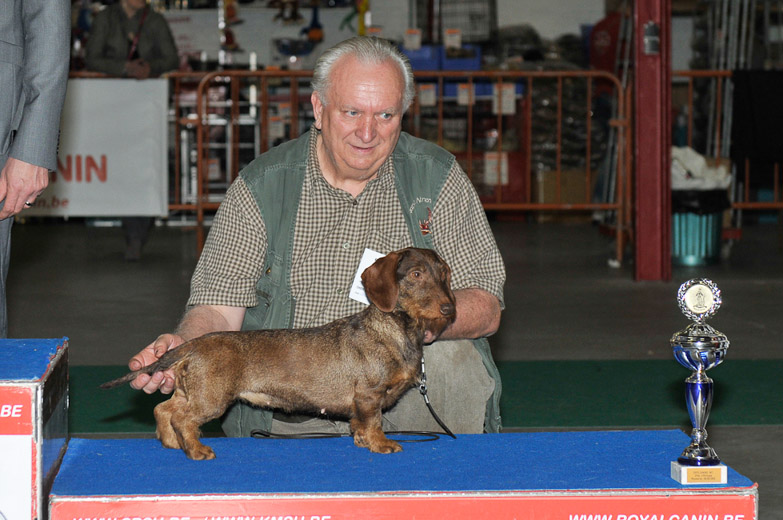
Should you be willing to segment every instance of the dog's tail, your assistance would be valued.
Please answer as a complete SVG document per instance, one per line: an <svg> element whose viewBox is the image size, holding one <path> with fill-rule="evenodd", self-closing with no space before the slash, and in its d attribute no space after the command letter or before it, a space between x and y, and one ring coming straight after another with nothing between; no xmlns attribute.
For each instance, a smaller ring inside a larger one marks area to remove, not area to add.
<svg viewBox="0 0 783 520"><path fill-rule="evenodd" d="M124 383L128 383L137 377L140 373L151 373L146 370L150 367L145 367L140 370L130 372L116 379L103 383L98 386L102 389L110 389L119 386Z"/></svg>
<svg viewBox="0 0 783 520"><path fill-rule="evenodd" d="M155 372L170 368L174 363L178 361L186 354L189 349L183 349L182 346L168 352L157 361L138 370L132 371L116 379L104 383L98 386L103 389L111 389L134 380L139 374L152 374Z"/></svg>

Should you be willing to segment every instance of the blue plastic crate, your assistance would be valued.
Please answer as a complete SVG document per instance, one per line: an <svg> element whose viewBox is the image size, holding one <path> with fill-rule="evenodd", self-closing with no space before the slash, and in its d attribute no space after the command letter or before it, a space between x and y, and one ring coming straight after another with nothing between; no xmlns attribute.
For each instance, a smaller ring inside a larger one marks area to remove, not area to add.
<svg viewBox="0 0 783 520"><path fill-rule="evenodd" d="M440 63L442 70L457 70L472 71L481 69L481 50L479 46L470 44L465 44L461 48L472 51L472 56L463 58L448 58L446 49L442 46L439 47L440 57Z"/></svg>
<svg viewBox="0 0 783 520"><path fill-rule="evenodd" d="M441 64L441 54L439 50L439 46L429 45L422 45L420 49L412 50L402 47L400 49L403 54L408 57L410 63L413 70L427 71L440 70Z"/></svg>
<svg viewBox="0 0 783 520"><path fill-rule="evenodd" d="M702 266L717 263L720 259L722 223L722 213L714 213L703 215L692 213L673 213L672 218L672 261L675 265L692 266Z"/></svg>
<svg viewBox="0 0 783 520"><path fill-rule="evenodd" d="M493 94L493 87L496 83L494 80L492 81L482 81L478 82L474 81L474 94L476 98L490 98ZM464 84L468 81L456 81L458 82L449 81L444 84L444 98L457 98L458 84ZM519 82L515 84L515 91L516 95L523 95L525 86L524 83ZM510 81L504 81L504 83L508 83Z"/></svg>

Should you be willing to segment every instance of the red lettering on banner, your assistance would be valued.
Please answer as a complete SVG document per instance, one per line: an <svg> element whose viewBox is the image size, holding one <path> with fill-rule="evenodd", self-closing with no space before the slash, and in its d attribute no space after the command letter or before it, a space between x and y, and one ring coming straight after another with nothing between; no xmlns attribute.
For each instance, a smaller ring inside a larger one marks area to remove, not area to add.
<svg viewBox="0 0 783 520"><path fill-rule="evenodd" d="M90 155L83 156L78 154L74 156L68 154L65 159L65 164L58 159L58 167L57 172L65 182L92 182L93 176L95 176L99 182L106 182L107 178L107 158L105 154L100 156L100 162L96 161L96 158ZM58 179L56 173L50 181L54 182Z"/></svg>
<svg viewBox="0 0 783 520"><path fill-rule="evenodd" d="M31 389L20 387L0 387L0 435L27 435L31 434L33 430L32 425L33 421L31 407L32 400Z"/></svg>
<svg viewBox="0 0 783 520"><path fill-rule="evenodd" d="M6 404L0 406L0 418L9 417L13 417L18 418L22 417L22 413L23 405L4 405Z"/></svg>

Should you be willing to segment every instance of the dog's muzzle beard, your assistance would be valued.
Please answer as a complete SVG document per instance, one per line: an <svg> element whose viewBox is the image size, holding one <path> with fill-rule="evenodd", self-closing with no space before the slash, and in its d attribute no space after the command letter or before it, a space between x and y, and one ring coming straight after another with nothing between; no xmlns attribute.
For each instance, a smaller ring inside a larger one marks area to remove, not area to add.
<svg viewBox="0 0 783 520"><path fill-rule="evenodd" d="M435 341L443 332L446 328L453 324L456 318L456 309L454 304L449 302L440 305L440 310L442 317L432 318L419 318L418 323L422 330L429 332L432 336L432 341Z"/></svg>

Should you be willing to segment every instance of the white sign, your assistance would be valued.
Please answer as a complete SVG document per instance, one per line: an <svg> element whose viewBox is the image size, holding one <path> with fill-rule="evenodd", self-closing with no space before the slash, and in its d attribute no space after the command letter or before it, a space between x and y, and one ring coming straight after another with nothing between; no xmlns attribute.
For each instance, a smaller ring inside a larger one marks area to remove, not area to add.
<svg viewBox="0 0 783 520"><path fill-rule="evenodd" d="M405 31L403 42L403 45L406 49L411 50L419 50L421 47L421 30L416 28L410 28Z"/></svg>
<svg viewBox="0 0 783 520"><path fill-rule="evenodd" d="M350 298L364 304L369 305L370 303L366 295L361 276L365 270L369 267L379 258L386 256L383 254L368 248L365 249L353 281L351 289L349 294Z"/></svg>
<svg viewBox="0 0 783 520"><path fill-rule="evenodd" d="M462 45L462 35L460 29L452 28L447 28L444 32L444 47L448 49L449 48L454 48L459 49Z"/></svg>
<svg viewBox="0 0 783 520"><path fill-rule="evenodd" d="M497 115L499 112L504 115L513 115L516 111L516 98L515 83L502 83L499 89L498 84L493 84L492 114Z"/></svg>
<svg viewBox="0 0 783 520"><path fill-rule="evenodd" d="M506 152L484 152L484 184L489 186L508 185L508 157Z"/></svg>
<svg viewBox="0 0 783 520"><path fill-rule="evenodd" d="M421 107L433 107L437 105L437 97L436 88L435 84L419 84L419 103Z"/></svg>
<svg viewBox="0 0 783 520"><path fill-rule="evenodd" d="M35 206L26 210L23 215L100 217L127 216L165 216L168 212L168 145L167 141L168 81L164 79L138 80L116 79L73 79L69 81L61 124L57 171L50 176L49 186L37 200Z"/></svg>
<svg viewBox="0 0 783 520"><path fill-rule="evenodd" d="M475 87L473 84L465 83L461 83L457 85L457 104L460 106L467 106L473 104Z"/></svg>

